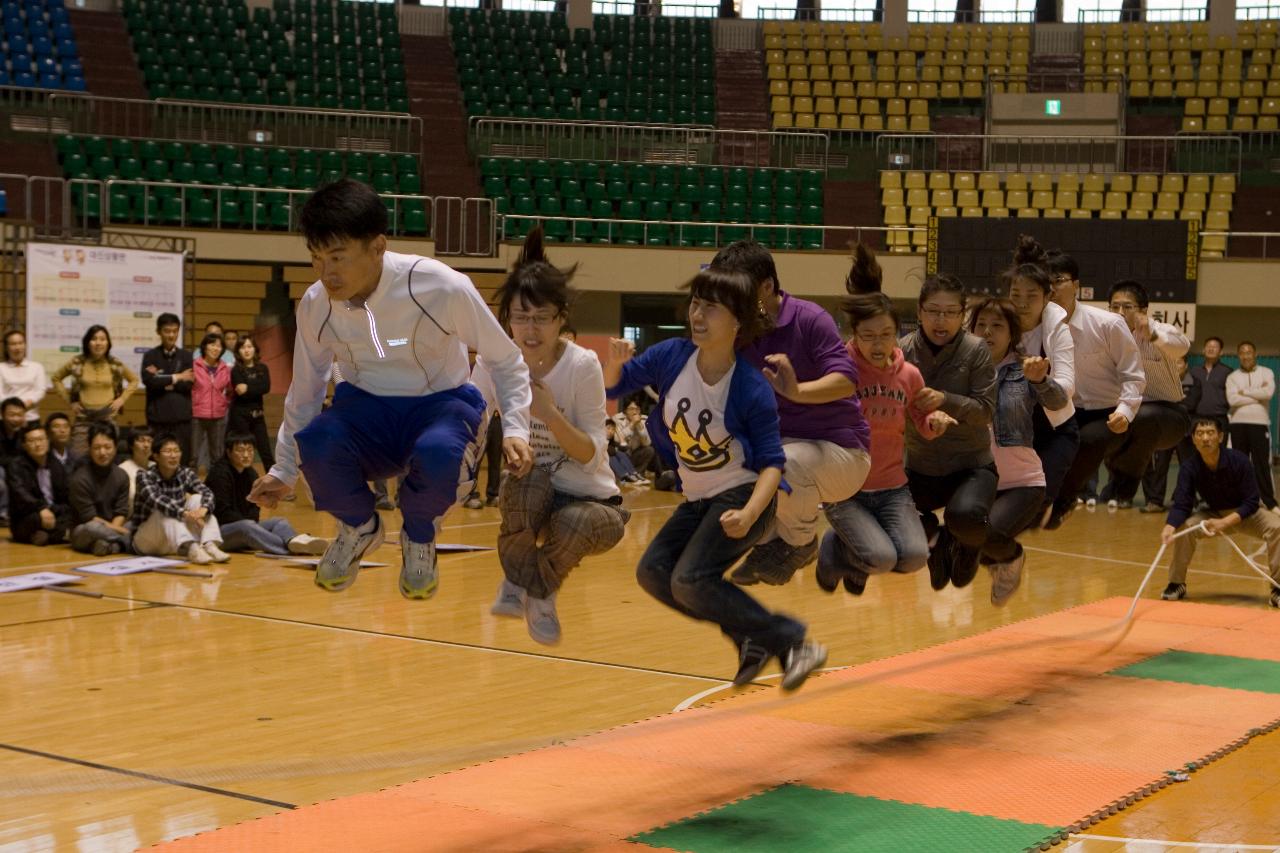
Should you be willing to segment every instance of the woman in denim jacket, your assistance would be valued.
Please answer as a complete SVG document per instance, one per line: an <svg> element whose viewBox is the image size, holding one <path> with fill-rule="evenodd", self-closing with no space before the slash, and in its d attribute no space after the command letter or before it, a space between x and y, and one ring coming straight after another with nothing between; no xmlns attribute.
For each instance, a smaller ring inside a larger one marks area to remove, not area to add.
<svg viewBox="0 0 1280 853"><path fill-rule="evenodd" d="M986 342L996 367L997 405L991 428L992 450L999 476L996 499L989 513L989 533L980 558L992 573L992 605L1003 606L1019 587L1025 554L1015 537L1033 523L1044 501L1046 477L1035 447L1035 414L1038 408L1059 409L1068 397L1060 385L1048 377L1050 362L1042 356L1023 356L1019 344L1022 332L1017 308L1009 299L990 298L973 306L968 329Z"/></svg>

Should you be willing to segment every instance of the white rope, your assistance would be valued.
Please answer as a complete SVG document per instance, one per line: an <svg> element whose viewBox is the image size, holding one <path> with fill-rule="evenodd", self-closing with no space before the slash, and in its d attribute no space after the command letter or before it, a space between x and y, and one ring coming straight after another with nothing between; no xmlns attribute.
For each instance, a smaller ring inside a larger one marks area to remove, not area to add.
<svg viewBox="0 0 1280 853"><path fill-rule="evenodd" d="M1251 568L1260 575L1274 588L1280 589L1280 583L1271 577L1270 573L1261 568L1254 560L1251 555L1247 555L1234 540L1228 535L1224 533L1223 535L1232 547ZM1266 511L1263 508L1258 511Z"/></svg>

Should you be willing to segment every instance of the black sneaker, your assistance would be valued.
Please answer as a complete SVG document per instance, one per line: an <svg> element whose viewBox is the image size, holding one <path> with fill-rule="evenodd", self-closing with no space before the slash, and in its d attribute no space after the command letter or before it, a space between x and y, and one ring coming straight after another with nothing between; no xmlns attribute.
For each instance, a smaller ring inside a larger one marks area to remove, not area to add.
<svg viewBox="0 0 1280 853"><path fill-rule="evenodd" d="M951 557L951 583L957 588L963 588L973 581L979 569L980 550L964 546L957 540L953 538L952 543L953 553Z"/></svg>
<svg viewBox="0 0 1280 853"><path fill-rule="evenodd" d="M847 592L858 597L864 592L869 575L861 569L853 568L846 573L843 579L843 585Z"/></svg>
<svg viewBox="0 0 1280 853"><path fill-rule="evenodd" d="M739 647L740 665L733 679L733 685L739 687L744 686L754 681L771 657L770 652L765 648L752 642L748 639Z"/></svg>
<svg viewBox="0 0 1280 853"><path fill-rule="evenodd" d="M1075 509L1074 501L1071 505L1064 507L1055 504L1050 514L1048 519L1045 523L1043 529L1047 531L1052 531L1060 528L1065 521Z"/></svg>
<svg viewBox="0 0 1280 853"><path fill-rule="evenodd" d="M1163 504L1152 501L1146 503L1139 511L1145 514L1152 514L1163 513L1167 510Z"/></svg>
<svg viewBox="0 0 1280 853"><path fill-rule="evenodd" d="M1161 595L1162 599L1168 601L1175 601L1182 600L1186 595L1186 586L1182 583L1169 583Z"/></svg>
<svg viewBox="0 0 1280 853"><path fill-rule="evenodd" d="M952 538L944 528L939 534L936 542L930 551L927 562L929 567L931 587L935 590L943 590L951 580Z"/></svg>

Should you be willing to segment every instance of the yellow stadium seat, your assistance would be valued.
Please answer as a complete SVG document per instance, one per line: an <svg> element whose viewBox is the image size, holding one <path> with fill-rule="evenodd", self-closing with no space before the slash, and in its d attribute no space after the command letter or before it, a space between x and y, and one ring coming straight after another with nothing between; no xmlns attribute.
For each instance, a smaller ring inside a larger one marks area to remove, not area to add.
<svg viewBox="0 0 1280 853"><path fill-rule="evenodd" d="M955 197L953 191L946 189L931 190L930 204L935 207L951 207L955 205Z"/></svg>
<svg viewBox="0 0 1280 853"><path fill-rule="evenodd" d="M984 216L984 212L982 208L977 206L962 207L962 218L981 218Z"/></svg>
<svg viewBox="0 0 1280 853"><path fill-rule="evenodd" d="M1077 191L1059 189L1054 197L1054 201L1052 207L1063 210L1069 210L1077 208L1079 203Z"/></svg>
<svg viewBox="0 0 1280 853"><path fill-rule="evenodd" d="M1132 192L1134 188L1132 175L1125 173L1112 175L1110 182L1110 189L1116 192L1127 193Z"/></svg>
<svg viewBox="0 0 1280 853"><path fill-rule="evenodd" d="M1280 119L1276 116L1259 116L1255 123L1255 129L1259 131L1274 132L1280 129Z"/></svg>
<svg viewBox="0 0 1280 853"><path fill-rule="evenodd" d="M1040 218L1040 210L1033 207L1029 208L1025 208L1015 209L1017 210L1016 214L1018 218Z"/></svg>
<svg viewBox="0 0 1280 853"><path fill-rule="evenodd" d="M794 113L795 128L812 129L816 128L816 119L813 113Z"/></svg>
<svg viewBox="0 0 1280 853"><path fill-rule="evenodd" d="M1079 188L1079 180L1076 174L1070 173L1065 173L1057 176L1056 189L1059 192L1077 192ZM1076 206L1072 203L1068 208ZM1063 205L1056 205L1060 207Z"/></svg>
<svg viewBox="0 0 1280 853"><path fill-rule="evenodd" d="M976 182L973 174L969 172L957 172L952 177L952 188L958 190L971 190L976 189Z"/></svg>
<svg viewBox="0 0 1280 853"><path fill-rule="evenodd" d="M814 81L812 84L812 94L815 98L820 97L833 97L833 91L832 83L828 81Z"/></svg>
<svg viewBox="0 0 1280 853"><path fill-rule="evenodd" d="M930 207L929 190L921 188L906 190L905 204L910 207Z"/></svg>
<svg viewBox="0 0 1280 853"><path fill-rule="evenodd" d="M973 189L963 189L956 191L956 200L957 206L962 208L981 207L978 191Z"/></svg>
<svg viewBox="0 0 1280 853"><path fill-rule="evenodd" d="M859 102L859 110L862 115L880 115L879 101L874 98L862 98Z"/></svg>
<svg viewBox="0 0 1280 853"><path fill-rule="evenodd" d="M927 226L932 210L929 206L911 207L908 223L913 226Z"/></svg>
<svg viewBox="0 0 1280 853"><path fill-rule="evenodd" d="M855 91L853 83L849 81L841 81L835 83L834 90L835 97L840 98L850 98L855 97Z"/></svg>
<svg viewBox="0 0 1280 853"><path fill-rule="evenodd" d="M1205 230L1218 231L1224 231L1229 229L1229 214L1225 211L1214 210L1207 213L1204 218L1204 226Z"/></svg>
<svg viewBox="0 0 1280 853"><path fill-rule="evenodd" d="M1230 193L1214 191L1209 197L1209 209L1213 211L1228 211L1232 210L1232 197Z"/></svg>
<svg viewBox="0 0 1280 853"><path fill-rule="evenodd" d="M831 68L831 80L840 82L851 81L852 77L850 68L846 65L833 65Z"/></svg>
<svg viewBox="0 0 1280 853"><path fill-rule="evenodd" d="M958 214L955 206L937 207L935 214L939 218L956 218Z"/></svg>
<svg viewBox="0 0 1280 853"><path fill-rule="evenodd" d="M811 80L830 80L830 70L828 66L824 65L814 65L809 67L809 76Z"/></svg>
<svg viewBox="0 0 1280 853"><path fill-rule="evenodd" d="M1070 213L1069 218L1074 219L1089 219L1093 218L1093 214L1091 211L1083 209L1073 209Z"/></svg>
<svg viewBox="0 0 1280 853"><path fill-rule="evenodd" d="M1160 191L1156 198L1156 210L1179 210L1181 203L1181 197L1178 192L1170 191Z"/></svg>
<svg viewBox="0 0 1280 853"><path fill-rule="evenodd" d="M850 97L841 97L837 104L837 112L841 115L857 115L858 111L858 102L856 98Z"/></svg>
<svg viewBox="0 0 1280 853"><path fill-rule="evenodd" d="M982 205L985 209L1000 208L1005 207L1005 200L1003 191L999 190L987 190L982 192Z"/></svg>
<svg viewBox="0 0 1280 853"><path fill-rule="evenodd" d="M1188 99L1184 102L1184 116L1190 116L1201 117L1206 114L1206 106L1205 102L1202 98L1196 97Z"/></svg>
<svg viewBox="0 0 1280 853"><path fill-rule="evenodd" d="M929 190L943 190L951 188L951 183L950 174L946 172L933 172L929 174L928 183Z"/></svg>
<svg viewBox="0 0 1280 853"><path fill-rule="evenodd" d="M1126 211L1125 218L1131 220L1148 220L1150 217L1150 211L1145 209L1134 209L1132 208Z"/></svg>
<svg viewBox="0 0 1280 853"><path fill-rule="evenodd" d="M1208 193L1210 189L1209 175L1195 174L1187 177L1186 181L1185 192L1191 192Z"/></svg>
<svg viewBox="0 0 1280 853"><path fill-rule="evenodd" d="M907 133L908 127L905 116L894 116L889 116L885 118L885 128L888 132L895 133Z"/></svg>
<svg viewBox="0 0 1280 853"><path fill-rule="evenodd" d="M894 97L887 100L886 107L886 114L889 116L906 116L906 103L903 99Z"/></svg>
<svg viewBox="0 0 1280 853"><path fill-rule="evenodd" d="M876 83L869 81L861 81L857 83L856 90L857 97L862 98L876 98Z"/></svg>
<svg viewBox="0 0 1280 853"><path fill-rule="evenodd" d="M837 115L832 114L819 114L817 117L817 128L827 130L839 130Z"/></svg>
<svg viewBox="0 0 1280 853"><path fill-rule="evenodd" d="M1243 115L1236 115L1232 120L1230 129L1234 132L1252 132L1254 129L1254 120L1253 116Z"/></svg>
<svg viewBox="0 0 1280 853"><path fill-rule="evenodd" d="M1181 209L1200 212L1206 210L1208 193L1201 192L1186 192L1181 199Z"/></svg>
<svg viewBox="0 0 1280 853"><path fill-rule="evenodd" d="M1242 97L1237 102L1237 115L1255 116L1259 113L1258 101L1257 97Z"/></svg>
<svg viewBox="0 0 1280 853"><path fill-rule="evenodd" d="M1209 100L1208 105L1207 115L1212 116L1225 116L1229 114L1230 110L1230 104L1226 98L1214 97Z"/></svg>
<svg viewBox="0 0 1280 853"><path fill-rule="evenodd" d="M1223 133L1227 131L1227 117L1222 115L1211 115L1206 118L1204 129L1210 133Z"/></svg>
<svg viewBox="0 0 1280 853"><path fill-rule="evenodd" d="M1124 211L1119 209L1104 209L1099 212L1098 218L1108 220L1118 220L1123 219L1123 215Z"/></svg>
<svg viewBox="0 0 1280 853"><path fill-rule="evenodd" d="M1006 190L1028 190L1029 186L1029 182L1027 176L1022 173L1011 173L1004 176L1004 183Z"/></svg>
<svg viewBox="0 0 1280 853"><path fill-rule="evenodd" d="M1236 179L1234 175L1226 174L1214 175L1212 191L1215 193L1234 193L1236 188Z"/></svg>
<svg viewBox="0 0 1280 853"><path fill-rule="evenodd" d="M1009 208L1017 209L1028 207L1028 193L1024 190L1007 190L1005 196L1005 202Z"/></svg>
<svg viewBox="0 0 1280 853"><path fill-rule="evenodd" d="M967 81L963 84L962 91L962 97L967 100L977 100L983 98L982 83L973 81Z"/></svg>
<svg viewBox="0 0 1280 853"><path fill-rule="evenodd" d="M1039 210L1047 209L1054 206L1054 194L1052 190L1035 190L1032 194L1031 206Z"/></svg>
<svg viewBox="0 0 1280 853"><path fill-rule="evenodd" d="M1153 220L1177 220L1178 211L1158 208L1150 214Z"/></svg>
<svg viewBox="0 0 1280 853"><path fill-rule="evenodd" d="M883 117L879 114L869 115L862 115L863 130L868 132L875 131L882 131L885 129Z"/></svg>
<svg viewBox="0 0 1280 853"><path fill-rule="evenodd" d="M1065 210L1057 207L1045 209L1042 213L1043 218L1061 219L1065 218L1066 214Z"/></svg>
<svg viewBox="0 0 1280 853"><path fill-rule="evenodd" d="M774 97L779 96L789 96L789 88L788 83L784 80L771 80L769 83L769 89L770 95Z"/></svg>
<svg viewBox="0 0 1280 853"><path fill-rule="evenodd" d="M794 126L792 113L774 113L772 117L774 130L781 129L791 128Z"/></svg>
<svg viewBox="0 0 1280 853"><path fill-rule="evenodd" d="M1129 197L1129 209L1134 210L1149 211L1153 209L1153 194L1148 191L1136 191Z"/></svg>
<svg viewBox="0 0 1280 853"><path fill-rule="evenodd" d="M1134 191L1141 192L1153 193L1159 190L1159 182L1157 176L1152 174L1142 174L1137 176L1134 186Z"/></svg>
<svg viewBox="0 0 1280 853"><path fill-rule="evenodd" d="M771 112L775 113L782 112L790 112L791 108L791 99L784 95L776 95L771 98Z"/></svg>
<svg viewBox="0 0 1280 853"><path fill-rule="evenodd" d="M816 97L814 103L814 111L819 114L836 114L836 103L833 97Z"/></svg>
<svg viewBox="0 0 1280 853"><path fill-rule="evenodd" d="M792 100L792 111L795 113L813 113L815 108L812 97L794 97Z"/></svg>
<svg viewBox="0 0 1280 853"><path fill-rule="evenodd" d="M1104 210L1125 210L1128 206L1128 197L1126 193L1113 191L1109 191L1105 195Z"/></svg>
<svg viewBox="0 0 1280 853"><path fill-rule="evenodd" d="M1005 207L1001 207L999 208L994 208L986 209L986 216L989 218L1009 218L1010 214L1009 208Z"/></svg>
<svg viewBox="0 0 1280 853"><path fill-rule="evenodd" d="M1183 192L1185 188L1183 175L1171 173L1167 173L1161 177L1159 189L1162 192L1179 193Z"/></svg>
<svg viewBox="0 0 1280 853"><path fill-rule="evenodd" d="M790 92L793 97L809 97L813 94L810 82L806 80L800 80L791 82Z"/></svg>
<svg viewBox="0 0 1280 853"><path fill-rule="evenodd" d="M1032 191L1052 191L1054 187L1053 175L1045 173L1037 173L1031 176L1030 183L1030 187Z"/></svg>
<svg viewBox="0 0 1280 853"><path fill-rule="evenodd" d="M854 114L842 114L840 117L840 130L845 131L861 131L861 126L860 116Z"/></svg>
<svg viewBox="0 0 1280 853"><path fill-rule="evenodd" d="M770 81L777 80L787 80L787 65L776 64L768 66L767 76Z"/></svg>
<svg viewBox="0 0 1280 853"><path fill-rule="evenodd" d="M909 189L920 189L927 188L928 176L923 171L908 171L905 175L903 183L904 188Z"/></svg>
<svg viewBox="0 0 1280 853"><path fill-rule="evenodd" d="M905 226L907 223L907 212L905 207L901 205L894 205L885 208L884 217L884 221L887 226Z"/></svg>
<svg viewBox="0 0 1280 853"><path fill-rule="evenodd" d="M930 117L927 115L922 115L917 114L909 116L909 122L908 131L914 133L927 133L931 131L930 122Z"/></svg>
<svg viewBox="0 0 1280 853"><path fill-rule="evenodd" d="M1002 188L1000 175L993 172L984 172L979 174L977 182L977 188L982 191L993 190L998 190Z"/></svg>

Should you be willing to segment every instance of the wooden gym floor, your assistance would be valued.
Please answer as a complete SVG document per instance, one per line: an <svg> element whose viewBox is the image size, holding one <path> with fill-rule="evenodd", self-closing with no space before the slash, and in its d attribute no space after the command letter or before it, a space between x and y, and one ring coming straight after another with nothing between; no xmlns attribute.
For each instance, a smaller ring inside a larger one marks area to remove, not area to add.
<svg viewBox="0 0 1280 853"><path fill-rule="evenodd" d="M684 620L648 599L633 582L635 562L677 498L645 491L627 496L634 514L622 544L576 569L559 597L564 640L552 649L530 641L522 621L491 617L488 612L500 574L493 551L441 555L441 592L429 602L406 602L395 591L399 551L390 544L375 554L388 567L367 569L351 589L335 596L314 587L309 570L241 554L204 581L150 573L116 578L86 576L82 586L105 594L98 600L38 590L0 595L0 721L0 852L129 850L314 802L371 791L673 710L701 693L715 699L736 667L733 651L713 627ZM1162 516L1079 510L1060 531L1025 536L1030 553L1022 588L1005 609L992 608L985 572L967 589L932 592L925 573L873 579L862 598L821 593L807 568L786 588L754 588L767 604L802 617L831 651L828 666L840 667L900 654L1109 596L1131 596L1155 553ZM1064 847L1072 851L1280 849L1280 735L1271 734L1092 829ZM1202 546L1188 583L1192 600L1252 608L1266 607L1266 588L1222 542ZM64 547L36 549L5 540L0 543L0 575L86 563ZM493 545L498 511L454 509L446 519L442 542ZM331 535L334 523L300 501L284 510L302 532ZM1157 595L1165 580L1159 569L1146 594Z"/></svg>

